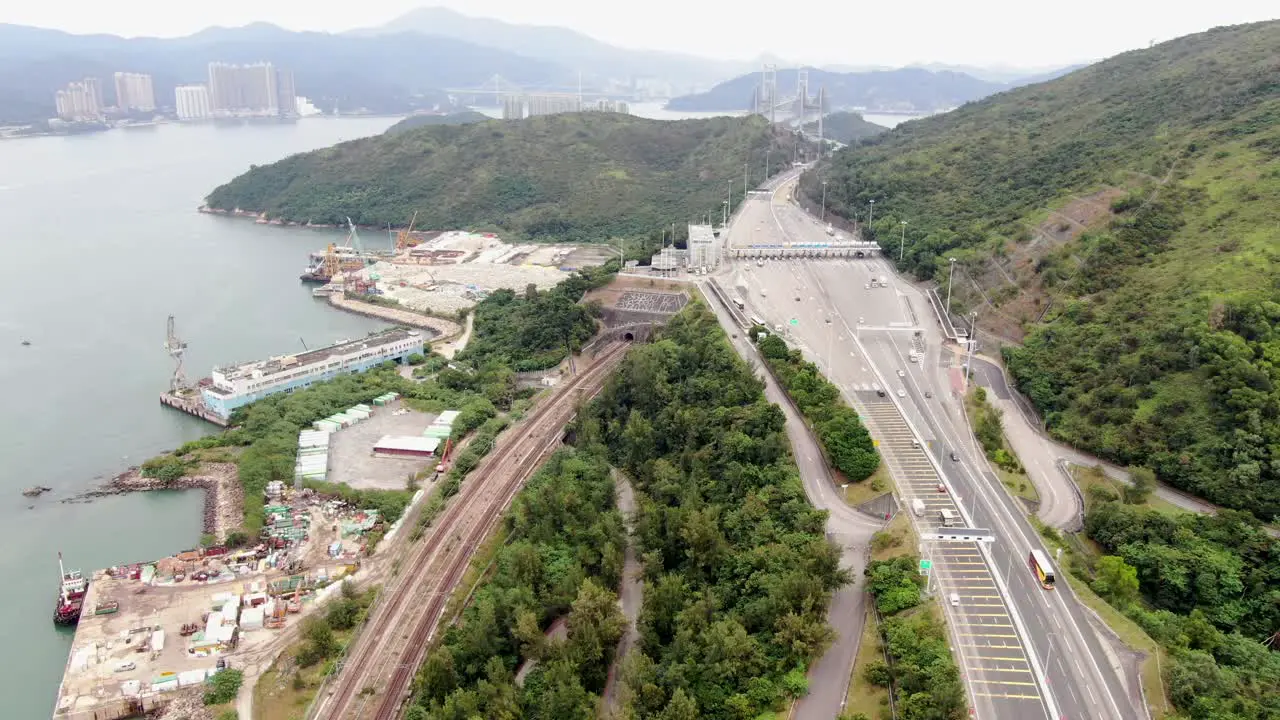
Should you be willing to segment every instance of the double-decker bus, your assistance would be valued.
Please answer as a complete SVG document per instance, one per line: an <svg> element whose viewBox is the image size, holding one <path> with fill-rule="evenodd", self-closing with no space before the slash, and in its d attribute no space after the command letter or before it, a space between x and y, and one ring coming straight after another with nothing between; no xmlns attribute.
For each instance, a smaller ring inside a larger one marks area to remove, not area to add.
<svg viewBox="0 0 1280 720"><path fill-rule="evenodd" d="M765 321L761 318L755 315L751 315L749 319L753 326L759 326L768 327Z"/></svg>
<svg viewBox="0 0 1280 720"><path fill-rule="evenodd" d="M1055 576L1053 568L1044 552L1038 549L1032 549L1029 556L1029 564L1043 588L1048 589L1054 589Z"/></svg>

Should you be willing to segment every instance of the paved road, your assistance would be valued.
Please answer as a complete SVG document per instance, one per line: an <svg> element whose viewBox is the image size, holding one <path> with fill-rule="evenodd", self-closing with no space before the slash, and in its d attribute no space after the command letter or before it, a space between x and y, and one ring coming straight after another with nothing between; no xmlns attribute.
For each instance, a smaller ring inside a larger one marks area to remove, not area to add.
<svg viewBox="0 0 1280 720"><path fill-rule="evenodd" d="M1124 483L1129 483L1129 475L1126 470L1069 446L1054 441L1041 432L1013 401L1013 390L1009 387L1003 371L995 362L975 356L973 363L976 377L983 386L990 388L999 399L997 406L1003 410L1005 431L1015 452L1030 472L1043 473L1057 481L1065 477L1056 466L1059 459L1085 467L1101 466L1108 477ZM1156 496L1184 510L1206 514L1215 514L1220 508L1214 504L1187 494L1161 483L1154 492ZM1059 527L1067 527L1058 522L1058 515L1051 519L1042 513L1044 521ZM1033 476L1038 489L1041 485L1040 479ZM1276 536L1276 527L1268 530Z"/></svg>
<svg viewBox="0 0 1280 720"><path fill-rule="evenodd" d="M865 585L863 576L870 537L883 526L881 522L848 506L835 486L819 446L798 413L764 367L762 360L725 308L708 292L710 303L722 325L731 335L734 348L764 382L767 399L781 407L786 418L786 426L806 494L815 506L828 512L826 528L828 537L841 548L841 566L851 573L853 581L836 592L829 607L828 619L836 635L831 647L809 670L809 693L796 704L793 720L829 720L837 716L842 709L865 618Z"/></svg>
<svg viewBox="0 0 1280 720"><path fill-rule="evenodd" d="M953 500L970 514L974 526L992 529L996 543L959 552L970 558L949 560L941 586L949 598L952 587L972 592L956 610L945 604L953 629L972 631L973 646L958 636L958 654L978 718L1058 717L1133 720L1147 715L1135 704L1136 679L1092 630L1089 616L1063 583L1053 592L1043 590L1025 567L1029 548L1044 547L1020 510L988 468L964 420L958 393L960 378L924 297L909 283L898 280L883 260L772 261L761 265L741 263L733 268L733 283L752 311L778 327L850 395L876 399L875 386L884 390L913 435L929 452L927 466L914 465L910 455L902 457L904 494L925 492L930 471L942 480ZM783 200L785 190L772 198L755 195L741 212L738 224L752 236L768 242L820 241L826 234L812 218ZM977 600L992 601L992 623L975 622ZM957 579L970 570L981 579L970 589ZM913 344L924 350L922 362L910 363L907 355ZM888 287L868 287L873 276L887 282Z"/></svg>

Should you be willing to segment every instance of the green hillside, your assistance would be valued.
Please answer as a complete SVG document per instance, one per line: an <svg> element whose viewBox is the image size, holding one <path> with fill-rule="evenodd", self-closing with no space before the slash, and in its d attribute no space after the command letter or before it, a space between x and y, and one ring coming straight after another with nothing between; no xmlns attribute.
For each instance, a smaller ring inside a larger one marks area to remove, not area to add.
<svg viewBox="0 0 1280 720"><path fill-rule="evenodd" d="M763 178L766 150L773 149L773 158L793 156L793 134L773 129L761 118L717 118L668 122L610 113L578 113L461 125L439 125L349 142L257 167L213 191L206 200L211 208L265 211L270 218L317 223L342 223L345 216L364 226L407 225L416 210L418 228L492 230L514 239L597 241L619 236L638 236L672 223L682 223L711 212L718 216L733 181L736 199L741 200L744 164L749 162L756 183Z"/></svg>
<svg viewBox="0 0 1280 720"><path fill-rule="evenodd" d="M844 144L851 144L863 139L872 137L884 132L888 129L884 126L866 121L861 114L854 112L835 112L823 118L823 137ZM805 124L805 131L816 135L819 125L815 122Z"/></svg>
<svg viewBox="0 0 1280 720"><path fill-rule="evenodd" d="M911 122L836 155L829 165L803 179L806 194L816 199L828 178L827 211L848 216L876 200L876 231L897 241L900 220L908 220L905 269L946 285L948 258L958 259L954 291L963 312L976 311L985 330L1009 341L1004 355L1022 390L1037 404L1054 436L1120 463L1150 466L1161 479L1216 502L1271 517L1280 514L1280 135L1280 21L1215 29L1118 56L1053 81L996 95L943 115Z"/></svg>

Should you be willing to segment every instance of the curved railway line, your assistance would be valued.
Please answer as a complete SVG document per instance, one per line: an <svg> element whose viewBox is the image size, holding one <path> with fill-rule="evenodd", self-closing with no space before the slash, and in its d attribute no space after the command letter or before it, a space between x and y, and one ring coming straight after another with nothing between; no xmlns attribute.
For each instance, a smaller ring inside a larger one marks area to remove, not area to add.
<svg viewBox="0 0 1280 720"><path fill-rule="evenodd" d="M555 390L552 396L537 406L525 420L509 430L475 470L411 554L395 583L384 592L335 676L328 695L315 704L310 719L388 720L397 717L409 690L410 683L436 633L450 593L465 572L477 547L499 522L507 506L538 465L558 445L563 427L575 414L578 399L595 395L629 344L619 341L602 347L587 368Z"/></svg>

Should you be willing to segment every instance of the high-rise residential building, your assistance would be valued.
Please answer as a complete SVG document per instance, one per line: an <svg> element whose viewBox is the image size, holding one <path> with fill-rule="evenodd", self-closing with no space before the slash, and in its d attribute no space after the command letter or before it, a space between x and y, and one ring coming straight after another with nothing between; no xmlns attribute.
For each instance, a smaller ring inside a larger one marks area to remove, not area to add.
<svg viewBox="0 0 1280 720"><path fill-rule="evenodd" d="M100 109L106 106L103 95L102 87L102 83L100 79L95 77L87 77L82 81L93 97L96 107Z"/></svg>
<svg viewBox="0 0 1280 720"><path fill-rule="evenodd" d="M292 73L287 71L278 72L271 63L260 62L248 65L238 65L216 62L208 64L210 108L215 117L258 116L274 116L296 112L296 94ZM282 97L289 101L282 103Z"/></svg>
<svg viewBox="0 0 1280 720"><path fill-rule="evenodd" d="M147 112L152 111L156 108L152 77L146 74L122 72L115 72L114 78L117 102L117 108L122 111L133 110Z"/></svg>
<svg viewBox="0 0 1280 720"><path fill-rule="evenodd" d="M93 85L85 82L71 82L63 89L56 92L55 99L56 110L59 118L69 121L92 121L101 119L101 106L97 103Z"/></svg>
<svg viewBox="0 0 1280 720"><path fill-rule="evenodd" d="M283 69L276 69L276 85L278 110L281 115L290 116L297 115L297 95L292 71Z"/></svg>
<svg viewBox="0 0 1280 720"><path fill-rule="evenodd" d="M201 84L179 86L175 88L175 106L178 120L200 120L212 117L208 88Z"/></svg>
<svg viewBox="0 0 1280 720"><path fill-rule="evenodd" d="M524 116L524 100L520 95L512 94L503 95L503 120L522 119Z"/></svg>
<svg viewBox="0 0 1280 720"><path fill-rule="evenodd" d="M584 106L583 111L604 112L629 114L629 107L626 102L607 99L599 99L592 105Z"/></svg>
<svg viewBox="0 0 1280 720"><path fill-rule="evenodd" d="M527 96L528 112L529 117L546 115L581 111L580 98L576 95L561 95L541 94Z"/></svg>

